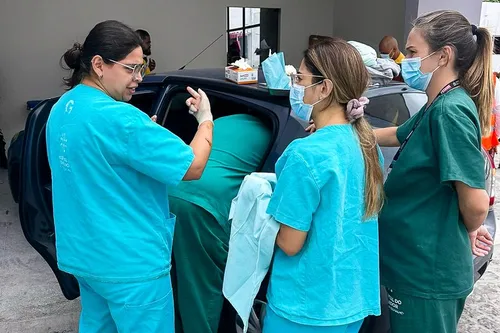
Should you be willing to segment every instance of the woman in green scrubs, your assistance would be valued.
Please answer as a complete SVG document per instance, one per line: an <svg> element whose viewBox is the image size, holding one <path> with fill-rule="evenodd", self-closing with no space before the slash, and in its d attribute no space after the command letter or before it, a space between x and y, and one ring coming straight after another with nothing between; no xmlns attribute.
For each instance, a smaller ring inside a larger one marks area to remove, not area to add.
<svg viewBox="0 0 500 333"><path fill-rule="evenodd" d="M473 289L473 260L471 254L471 241L476 254L482 255L489 247L478 240L489 236L482 225L489 208L489 199L485 188L484 161L481 151L481 135L489 131L493 98L491 71L492 40L488 30L471 25L463 15L453 11L438 11L419 17L409 35L406 47L408 56L402 63L402 76L409 87L426 92L429 102L415 115L401 126L375 130L380 146L400 147L389 170L390 174L385 184L386 202L379 217L380 233L381 281L388 291L392 333L430 332L434 333L455 332L467 297Z"/></svg>

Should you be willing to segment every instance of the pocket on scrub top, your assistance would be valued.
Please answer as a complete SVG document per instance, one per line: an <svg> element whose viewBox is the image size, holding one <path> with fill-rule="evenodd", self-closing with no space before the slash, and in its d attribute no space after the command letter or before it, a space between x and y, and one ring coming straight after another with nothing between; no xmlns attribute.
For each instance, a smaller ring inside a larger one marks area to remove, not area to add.
<svg viewBox="0 0 500 333"><path fill-rule="evenodd" d="M159 225L159 229L156 232L161 241L165 258L170 262L170 258L172 250L173 238L176 220L176 216L170 212L170 216L168 219L164 219L162 224Z"/></svg>

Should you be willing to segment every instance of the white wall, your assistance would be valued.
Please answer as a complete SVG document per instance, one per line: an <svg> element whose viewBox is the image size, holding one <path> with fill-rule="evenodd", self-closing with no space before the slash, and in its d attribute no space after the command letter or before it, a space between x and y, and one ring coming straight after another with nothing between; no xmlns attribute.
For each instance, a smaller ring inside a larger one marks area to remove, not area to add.
<svg viewBox="0 0 500 333"><path fill-rule="evenodd" d="M485 27L489 29L492 35L499 37L500 35L500 3L488 3L484 2L482 5L482 9L481 16L480 26ZM492 58L492 66L494 71L500 71L500 54L494 54Z"/></svg>
<svg viewBox="0 0 500 333"><path fill-rule="evenodd" d="M492 34L496 36L500 36L500 3L490 3L484 2L482 5L481 18L480 22L480 26L488 28Z"/></svg>
<svg viewBox="0 0 500 333"><path fill-rule="evenodd" d="M299 64L303 49L307 47L309 34L329 35L332 30L333 0L209 0L152 0L146 1L124 0L96 0L76 1L60 0L26 1L4 0L0 12L0 24L2 52L0 52L0 120L0 126L8 141L17 130L23 129L27 112L24 105L27 100L44 98L60 94L63 90L61 78L67 73L59 68L59 57L76 41L83 42L87 34L96 23L108 19L120 20L134 28L144 28L152 34L153 57L157 60L157 72L165 71L179 68L217 37L226 31L226 6L235 6L281 8L280 46L286 55L287 63ZM224 66L226 59L226 41L223 37L203 55L190 65L191 68Z"/></svg>
<svg viewBox="0 0 500 333"><path fill-rule="evenodd" d="M419 7L418 11L419 15L438 10L449 9L458 11L464 15L471 23L478 25L480 21L482 2L482 0L419 0Z"/></svg>
<svg viewBox="0 0 500 333"><path fill-rule="evenodd" d="M400 47L405 45L404 37L405 23L405 0L379 0L375 1L361 0L336 0L334 8L334 18L333 35L339 37L349 40L354 40L365 43L373 47L378 53L378 46L381 39L386 35L392 35L398 40Z"/></svg>

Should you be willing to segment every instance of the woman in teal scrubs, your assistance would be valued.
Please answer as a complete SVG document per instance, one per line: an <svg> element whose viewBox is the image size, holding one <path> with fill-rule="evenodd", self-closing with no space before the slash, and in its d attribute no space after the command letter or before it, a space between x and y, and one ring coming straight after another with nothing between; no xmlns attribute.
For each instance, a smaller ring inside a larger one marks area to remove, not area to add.
<svg viewBox="0 0 500 333"><path fill-rule="evenodd" d="M278 248L275 254L267 297L268 305L263 328L265 333L283 332L346 333L358 332L365 317L380 314L377 216L382 204L383 194L382 155L376 144L374 135L369 124L363 117L365 104L369 101L361 96L368 85L369 75L357 50L343 40L329 38L315 44L306 51L298 74L293 76L290 100L293 115L303 121L313 120L317 128L316 132L308 137L296 140L289 145L276 165L277 183L267 211L281 224L276 241Z"/></svg>
<svg viewBox="0 0 500 333"><path fill-rule="evenodd" d="M66 82L70 89L55 103L49 118L46 131L49 163L52 171L53 204L58 264L60 269L77 277L80 287L82 309L79 332L84 333L130 332L153 333L174 331L173 299L170 278L170 258L175 217L169 211L167 188L178 185L180 181L199 179L206 165L211 149L213 123L209 102L203 91L187 88L192 96L185 102L200 124L193 141L188 145L164 128L158 125L145 114L128 103L142 79L145 70L140 37L127 26L117 21L106 21L95 25L82 45L76 44L64 54L63 59L73 72Z"/></svg>

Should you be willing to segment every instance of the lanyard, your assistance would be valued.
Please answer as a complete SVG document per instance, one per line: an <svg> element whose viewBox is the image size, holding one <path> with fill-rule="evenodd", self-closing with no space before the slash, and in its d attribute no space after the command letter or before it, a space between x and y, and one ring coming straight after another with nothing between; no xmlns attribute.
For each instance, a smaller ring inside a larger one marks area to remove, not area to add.
<svg viewBox="0 0 500 333"><path fill-rule="evenodd" d="M415 123L407 136L400 146L399 150L398 150L393 159L389 167L388 172L390 173L395 164L399 158L401 153L405 147L411 137L414 133L417 127L420 123L424 116L426 112L434 103L439 97L460 86L460 82L458 79L450 83L445 86L436 97L432 103L422 111L422 113L420 117Z"/></svg>

